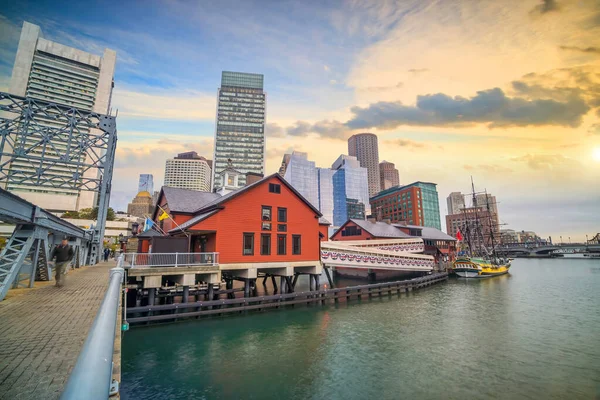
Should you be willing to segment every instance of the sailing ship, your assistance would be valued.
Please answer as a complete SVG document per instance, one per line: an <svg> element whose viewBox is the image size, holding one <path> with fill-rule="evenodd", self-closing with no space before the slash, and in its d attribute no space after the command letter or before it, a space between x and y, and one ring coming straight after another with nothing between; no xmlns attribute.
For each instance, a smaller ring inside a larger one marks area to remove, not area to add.
<svg viewBox="0 0 600 400"><path fill-rule="evenodd" d="M459 255L453 263L453 270L459 277L466 278L486 278L505 274L509 272L510 265L510 259L500 256L496 250L497 245L495 235L498 230L498 224L492 216L492 212L489 202L489 197L485 191L486 205L477 205L478 202L472 178L471 177L472 189L472 207L468 211L463 207L463 212L465 216L464 223L461 230L457 231L457 240L462 241L464 231L464 249ZM486 224L488 229L483 229Z"/></svg>

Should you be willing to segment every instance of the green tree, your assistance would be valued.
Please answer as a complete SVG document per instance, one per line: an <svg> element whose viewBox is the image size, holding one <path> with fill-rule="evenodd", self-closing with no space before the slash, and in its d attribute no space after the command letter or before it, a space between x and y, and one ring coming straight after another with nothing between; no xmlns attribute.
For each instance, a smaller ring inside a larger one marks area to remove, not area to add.
<svg viewBox="0 0 600 400"><path fill-rule="evenodd" d="M62 216L62 218L81 219L79 212L75 211L67 211Z"/></svg>
<svg viewBox="0 0 600 400"><path fill-rule="evenodd" d="M68 211L61 216L65 218L84 219L97 220L98 214L98 206L93 208L88 208L82 209L78 212L74 211ZM111 221L115 220L115 211L109 207L107 213L107 221Z"/></svg>

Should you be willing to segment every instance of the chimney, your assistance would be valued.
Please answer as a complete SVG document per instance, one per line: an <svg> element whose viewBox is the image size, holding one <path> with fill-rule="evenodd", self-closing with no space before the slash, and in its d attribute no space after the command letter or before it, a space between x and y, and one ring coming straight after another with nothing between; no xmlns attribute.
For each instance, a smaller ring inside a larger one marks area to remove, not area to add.
<svg viewBox="0 0 600 400"><path fill-rule="evenodd" d="M247 174L246 172L246 186L247 186L263 179L264 175L262 174L252 172L248 172Z"/></svg>
<svg viewBox="0 0 600 400"><path fill-rule="evenodd" d="M384 218L383 221L384 222L389 225L391 224L391 219L389 218Z"/></svg>

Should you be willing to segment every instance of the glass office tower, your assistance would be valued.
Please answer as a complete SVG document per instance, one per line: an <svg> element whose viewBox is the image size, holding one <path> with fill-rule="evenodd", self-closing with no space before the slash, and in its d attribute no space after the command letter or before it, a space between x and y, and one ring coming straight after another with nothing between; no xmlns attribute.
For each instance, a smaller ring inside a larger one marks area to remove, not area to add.
<svg viewBox="0 0 600 400"><path fill-rule="evenodd" d="M333 202L333 176L335 172L334 170L327 168L318 168L317 171L318 176L319 200L319 209L325 219L329 222L333 224L333 211L334 207Z"/></svg>
<svg viewBox="0 0 600 400"><path fill-rule="evenodd" d="M315 166L315 162L308 160L307 153L299 152L294 151L291 155L286 154L284 157L289 156L287 166L285 169L284 179L288 182L315 207L319 209L318 180L317 170Z"/></svg>
<svg viewBox="0 0 600 400"><path fill-rule="evenodd" d="M368 175L367 169L362 167L356 157L342 155L332 164L333 176L333 226L340 226L350 218L365 219L366 215L370 214Z"/></svg>
<svg viewBox="0 0 600 400"><path fill-rule="evenodd" d="M218 92L218 100L212 186L214 191L222 186L220 174L228 165L228 159L235 170L241 173L237 184L241 187L246 185L246 173L250 172L264 174L265 133L264 135L265 119L266 95L263 90L263 74L257 74L223 71L222 73L221 86Z"/></svg>
<svg viewBox="0 0 600 400"><path fill-rule="evenodd" d="M423 226L435 228L441 231L441 227L438 192L436 186L438 184L418 181L408 185L403 186L404 188L409 187L418 187L421 189L423 210Z"/></svg>

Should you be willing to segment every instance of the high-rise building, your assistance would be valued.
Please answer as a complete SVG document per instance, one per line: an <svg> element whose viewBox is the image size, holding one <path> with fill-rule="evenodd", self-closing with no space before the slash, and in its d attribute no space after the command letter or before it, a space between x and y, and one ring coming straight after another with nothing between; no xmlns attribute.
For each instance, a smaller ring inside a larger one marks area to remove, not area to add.
<svg viewBox="0 0 600 400"><path fill-rule="evenodd" d="M332 177L333 185L333 226L340 226L348 220L352 218L359 219L365 219L370 214L371 210L369 200L368 173L366 168L362 167L356 157L344 155L342 155L331 165L334 172Z"/></svg>
<svg viewBox="0 0 600 400"><path fill-rule="evenodd" d="M491 248L492 245L497 245L501 242L499 231L492 220L489 212L481 207L465 207L459 214L446 215L446 232L455 238L459 229L466 242L470 242L475 248L480 248L484 246ZM492 239L492 232L494 232L495 239Z"/></svg>
<svg viewBox="0 0 600 400"><path fill-rule="evenodd" d="M209 192L211 188L211 161L199 155L195 152L179 153L175 158L166 160L164 186Z"/></svg>
<svg viewBox="0 0 600 400"><path fill-rule="evenodd" d="M70 47L45 39L39 26L24 21L9 88L11 94L54 103L87 111L108 114L111 102L116 55L115 51L106 48L101 56ZM5 188L42 207L55 212L72 211L94 207L96 203L97 192L52 187L48 184L32 185L8 182ZM62 159L67 150L65 142L69 132L49 138L52 145L43 147L46 149L43 155L39 152L31 155L42 157L49 162L42 161L33 166L31 161L23 158L14 160L8 170L8 175L18 177L27 176L34 169L42 168L48 173L72 182L74 176L90 176L98 172L94 170L82 171L78 169L78 159L70 159L68 163L56 162ZM42 126L56 126L54 119L50 115L43 117L35 117L38 124Z"/></svg>
<svg viewBox="0 0 600 400"><path fill-rule="evenodd" d="M376 135L371 133L362 133L351 136L348 140L348 154L357 158L360 163L360 166L367 169L368 173L368 184L369 196L373 196L380 191L379 154L378 151L378 140Z"/></svg>
<svg viewBox="0 0 600 400"><path fill-rule="evenodd" d="M372 213L378 221L390 219L390 222L424 226L423 203L422 192L421 188L414 186L397 186L383 190L375 196L370 198L370 204Z"/></svg>
<svg viewBox="0 0 600 400"><path fill-rule="evenodd" d="M448 215L456 214L460 213L465 206L464 195L460 192L452 192L447 198Z"/></svg>
<svg viewBox="0 0 600 400"><path fill-rule="evenodd" d="M284 154L280 168L278 173L283 177L284 175L285 177L286 170L289 163L290 162L291 154Z"/></svg>
<svg viewBox="0 0 600 400"><path fill-rule="evenodd" d="M336 171L328 168L317 168L318 180L319 209L323 216L328 222L333 223L334 219L333 209L334 211L334 197L333 176Z"/></svg>
<svg viewBox="0 0 600 400"><path fill-rule="evenodd" d="M153 211L154 207L152 195L146 191L140 191L135 197L128 205L127 213L130 215L142 218L146 217L150 217Z"/></svg>
<svg viewBox="0 0 600 400"><path fill-rule="evenodd" d="M318 180L317 168L314 161L309 161L306 153L294 151L291 155L289 154L284 155L284 160L283 165L287 157L288 160L283 177L288 182L304 197L314 206L318 209L319 205Z"/></svg>
<svg viewBox="0 0 600 400"><path fill-rule="evenodd" d="M399 171L395 168L395 164L384 160L384 161L379 164L380 184L380 190L385 190L400 184L399 179Z"/></svg>
<svg viewBox="0 0 600 400"><path fill-rule="evenodd" d="M497 206L496 197L490 194L481 193L476 195L476 201L478 207L482 207L485 209L490 211L492 218L496 225L499 225L499 216Z"/></svg>
<svg viewBox="0 0 600 400"><path fill-rule="evenodd" d="M145 191L151 194L154 193L153 176L152 174L140 174L139 178L138 191L138 192L142 192Z"/></svg>
<svg viewBox="0 0 600 400"><path fill-rule="evenodd" d="M423 215L423 224L422 226L435 228L441 231L441 226L439 204L439 198L437 190L437 184L434 183L417 181L404 187L408 187L413 186L421 188L421 192Z"/></svg>
<svg viewBox="0 0 600 400"><path fill-rule="evenodd" d="M238 184L242 188L246 183L246 173L252 172L264 175L265 129L266 94L263 89L263 75L246 73L222 71L221 86L218 91L218 99L214 155L213 181L212 186L214 191L222 186L220 172L228 167L230 159L233 168L240 173Z"/></svg>

